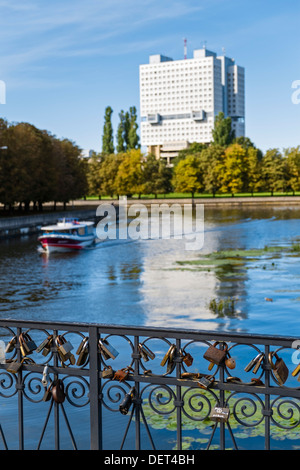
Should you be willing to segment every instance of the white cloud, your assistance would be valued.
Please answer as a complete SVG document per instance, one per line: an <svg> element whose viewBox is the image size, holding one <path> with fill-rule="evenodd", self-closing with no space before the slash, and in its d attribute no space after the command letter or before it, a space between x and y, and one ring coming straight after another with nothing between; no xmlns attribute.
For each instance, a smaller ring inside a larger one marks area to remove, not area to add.
<svg viewBox="0 0 300 470"><path fill-rule="evenodd" d="M135 33L140 33L145 26L161 21L176 19L201 10L205 2L190 0L179 0L171 2L162 0L145 0L141 2L134 0L84 0L66 0L62 3L55 0L49 3L33 0L26 2L19 0L0 0L0 17L2 18L0 32L0 72L6 76L32 64L52 58L74 57L123 53L146 49L159 43L159 39L154 36L146 40L136 40ZM118 40L118 48L115 47Z"/></svg>

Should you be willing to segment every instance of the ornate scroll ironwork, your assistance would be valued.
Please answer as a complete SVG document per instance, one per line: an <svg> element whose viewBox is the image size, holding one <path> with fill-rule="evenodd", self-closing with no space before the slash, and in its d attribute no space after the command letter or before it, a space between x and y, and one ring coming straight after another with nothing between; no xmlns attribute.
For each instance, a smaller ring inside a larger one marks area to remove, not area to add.
<svg viewBox="0 0 300 470"><path fill-rule="evenodd" d="M293 345L298 343L295 338L171 329L161 329L97 324L0 320L0 334L7 347L6 361L0 364L0 405L4 411L1 415L0 430L0 447L25 449L42 447L59 449L65 446L99 449L103 448L160 449L245 448L249 445L270 449L274 443L280 448L293 448L294 439L300 425L300 388L293 360ZM221 363L209 362L203 357L208 348L215 345L221 351L226 344L226 360ZM283 359L289 373L283 380L270 358ZM229 410L228 419L212 420L212 411L216 408ZM59 380L64 395L60 399L52 389ZM28 343L28 351L20 341L21 332L36 344ZM14 420L19 430L19 441L15 442L15 434L10 429ZM83 345L87 348L83 361L78 361ZM26 431L29 422L30 440ZM49 443L49 432L54 442ZM65 349L59 349L62 342ZM33 422L36 433L32 432Z"/></svg>

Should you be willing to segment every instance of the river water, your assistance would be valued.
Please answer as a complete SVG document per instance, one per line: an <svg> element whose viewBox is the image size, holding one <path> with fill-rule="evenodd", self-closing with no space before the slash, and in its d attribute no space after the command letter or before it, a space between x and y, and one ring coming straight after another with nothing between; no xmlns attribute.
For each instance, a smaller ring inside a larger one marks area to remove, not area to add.
<svg viewBox="0 0 300 470"><path fill-rule="evenodd" d="M37 235L0 241L0 306L1 318L96 323L160 327L295 336L299 335L300 271L300 207L250 207L223 208L204 208L204 246L198 250L186 250L186 239L108 240L79 253L53 254L48 256L39 252ZM48 407L42 402L34 407L34 412L29 408L26 424L26 448L36 448ZM105 433L104 449L118 449L127 421L119 414L114 413L114 421L109 412L103 416ZM17 399L16 394L11 404L1 403L1 420L10 448L17 448ZM89 448L89 434L82 429L89 430L89 412L87 407L74 409L68 411L79 448ZM158 441L163 449L174 448L175 436L159 423L156 432L154 423L150 432L159 433ZM213 298L217 302L228 299L235 299L234 312L222 314L210 308ZM240 448L263 448L263 439L255 438L251 445L247 436L239 441ZM199 449L199 431L197 427L192 431L186 431L192 448ZM63 448L72 448L68 434L63 441ZM143 428L142 445L149 446L147 434ZM286 448L281 435L274 448ZM222 260L210 258L213 254L223 252ZM51 440L46 441L43 448L51 449L53 445ZM131 441L128 448L134 448L134 430ZM241 250L236 257L233 250ZM149 419L153 414L150 409Z"/></svg>
<svg viewBox="0 0 300 470"><path fill-rule="evenodd" d="M40 253L36 236L9 239L0 241L0 306L1 318L86 322L126 325L185 328L192 329L290 335L297 335L299 322L300 282L299 253L277 253L272 256L259 256L246 263L234 274L225 270L208 269L196 263L203 255L220 251L236 249L247 250L275 246L293 246L300 242L300 207L283 207L223 208L204 208L204 247L197 251L187 251L185 239L109 240L78 253L53 254L47 255ZM224 299L235 297L235 315L218 315L208 307L212 299Z"/></svg>

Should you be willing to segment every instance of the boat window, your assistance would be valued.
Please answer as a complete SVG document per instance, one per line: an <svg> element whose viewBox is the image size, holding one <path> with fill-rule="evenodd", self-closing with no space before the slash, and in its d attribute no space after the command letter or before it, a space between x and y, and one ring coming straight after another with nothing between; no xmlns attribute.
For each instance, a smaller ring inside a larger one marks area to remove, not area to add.
<svg viewBox="0 0 300 470"><path fill-rule="evenodd" d="M83 227L79 228L78 231L79 235L84 235L85 233L85 228Z"/></svg>
<svg viewBox="0 0 300 470"><path fill-rule="evenodd" d="M93 226L89 226L88 225L87 230L89 234L92 233L93 233Z"/></svg>

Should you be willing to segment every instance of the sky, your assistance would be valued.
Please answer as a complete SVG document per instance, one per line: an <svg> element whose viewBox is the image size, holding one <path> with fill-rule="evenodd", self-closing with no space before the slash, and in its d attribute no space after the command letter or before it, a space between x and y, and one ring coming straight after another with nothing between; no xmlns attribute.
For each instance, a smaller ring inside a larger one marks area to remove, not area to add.
<svg viewBox="0 0 300 470"><path fill-rule="evenodd" d="M238 65L245 67L246 109L246 134L263 152L272 147L282 149L300 145L300 92L297 101L293 100L293 83L300 79L300 3L293 0L144 0L53 0L0 0L0 84L6 84L5 103L0 94L0 116L11 122L28 122L61 138L70 139L83 149L101 150L105 108L110 105L113 110L112 121L115 135L119 120L118 113L135 105L139 113L139 65L148 63L150 54L163 54L176 60L184 58L184 38L187 38L187 57L191 58L195 49L206 47L221 56L225 48L225 55L234 59Z"/></svg>

